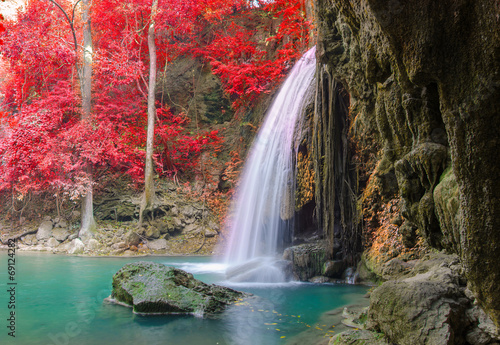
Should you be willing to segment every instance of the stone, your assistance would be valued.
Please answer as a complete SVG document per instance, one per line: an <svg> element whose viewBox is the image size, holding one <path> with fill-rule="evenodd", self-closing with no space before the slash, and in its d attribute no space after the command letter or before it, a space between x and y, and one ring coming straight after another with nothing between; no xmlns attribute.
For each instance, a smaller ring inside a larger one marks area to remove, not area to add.
<svg viewBox="0 0 500 345"><path fill-rule="evenodd" d="M37 240L46 240L52 237L52 233L53 225L52 221L48 220L44 220L40 225L37 232L36 236Z"/></svg>
<svg viewBox="0 0 500 345"><path fill-rule="evenodd" d="M68 227L68 223L64 219L60 219L56 224L56 227L62 228L66 228Z"/></svg>
<svg viewBox="0 0 500 345"><path fill-rule="evenodd" d="M91 238L92 239L89 239L85 245L86 249L93 251L94 251L100 248L101 247L101 243L95 239Z"/></svg>
<svg viewBox="0 0 500 345"><path fill-rule="evenodd" d="M172 219L172 223L174 231L182 231L184 227L185 224L180 217L173 217Z"/></svg>
<svg viewBox="0 0 500 345"><path fill-rule="evenodd" d="M444 172L440 179L439 183L434 190L433 195L437 217L443 234L442 245L449 251L461 255L461 244L463 235L460 231L461 211L459 196L459 191L455 176L451 168Z"/></svg>
<svg viewBox="0 0 500 345"><path fill-rule="evenodd" d="M341 260L338 260L334 261L327 261L323 266L323 270L322 275L332 278L340 278L344 272L344 271L346 267L345 262Z"/></svg>
<svg viewBox="0 0 500 345"><path fill-rule="evenodd" d="M306 281L311 278L323 274L323 266L327 259L327 242L308 243L290 247L285 250L282 258L292 262L292 269L295 277L302 281Z"/></svg>
<svg viewBox="0 0 500 345"><path fill-rule="evenodd" d="M164 239L156 239L158 240L149 241L147 244L148 247L153 250L159 250L166 249L168 245L168 242Z"/></svg>
<svg viewBox="0 0 500 345"><path fill-rule="evenodd" d="M52 237L47 241L46 246L52 248L58 247L60 243L59 242L58 240L53 237Z"/></svg>
<svg viewBox="0 0 500 345"><path fill-rule="evenodd" d="M156 239L160 237L160 230L157 228L153 226L149 226L145 231L145 237L149 239Z"/></svg>
<svg viewBox="0 0 500 345"><path fill-rule="evenodd" d="M24 236L22 239L23 243L30 246L36 245L38 242L38 240L36 238L36 234L31 234Z"/></svg>
<svg viewBox="0 0 500 345"><path fill-rule="evenodd" d="M140 261L134 263L130 263L121 268L113 277L112 288L112 295L106 300L132 306L134 313L145 314L187 314L201 316L220 313L228 306L250 295L217 285L206 284L194 278L191 274L176 268L163 265L158 263Z"/></svg>
<svg viewBox="0 0 500 345"><path fill-rule="evenodd" d="M317 276L309 279L309 282L316 284L322 284L330 282L330 279L328 277L322 276Z"/></svg>
<svg viewBox="0 0 500 345"><path fill-rule="evenodd" d="M207 228L206 230L205 228L205 236L208 238L214 237L218 235L218 234L217 230L211 228Z"/></svg>
<svg viewBox="0 0 500 345"><path fill-rule="evenodd" d="M390 343L386 342L383 334L369 331L365 330L349 330L338 334L331 338L328 344L331 345L364 345L368 344L373 345L389 345Z"/></svg>
<svg viewBox="0 0 500 345"><path fill-rule="evenodd" d="M386 192L381 188L370 197L368 188L360 198L363 219L376 218L380 205L394 198L401 200L402 217L409 221L407 244L416 243L411 232L418 228L417 235L427 240L424 246L458 253L462 258L469 286L480 304L500 328L500 250L500 185L496 179L500 174L500 161L498 157L498 144L500 97L500 60L497 55L500 48L499 6L496 1L474 2L459 0L451 2L426 0L417 2L374 0L363 1L345 0L320 0L315 3L318 15L318 57L325 66L317 75L326 75L318 91L320 99L334 100L329 81L342 81L338 85L351 95L350 112L358 115L350 124L352 145L373 154L373 158L362 159L363 164L378 166L384 159L388 161L389 170L398 170L397 187L401 195ZM341 127L328 121L342 117L319 102L314 123L316 159L328 169L316 171L316 213L327 236L333 232L331 219L337 219L333 213L339 183L328 183L339 169L336 164L338 148L331 144L336 136L330 137L330 128ZM441 176L444 168L453 170L457 189L446 181L435 180ZM443 145L436 156L418 148L422 144ZM361 169L358 181L376 180L377 176ZM455 204L455 191L458 191L459 207ZM437 191L436 183L444 182L442 189ZM345 161L357 164L348 154ZM329 145L335 149L335 156L328 151ZM406 164L395 169L395 162ZM356 218L348 217L346 223ZM407 156L412 150L416 155Z"/></svg>
<svg viewBox="0 0 500 345"><path fill-rule="evenodd" d="M113 249L124 249L128 247L127 243L125 242L117 242L119 243L115 243L110 247Z"/></svg>
<svg viewBox="0 0 500 345"><path fill-rule="evenodd" d="M77 239L72 240L67 249L68 254L83 254L85 248L84 244L80 239L76 238Z"/></svg>
<svg viewBox="0 0 500 345"><path fill-rule="evenodd" d="M183 230L183 233L190 234L194 234L199 232L203 230L202 229L198 224L189 224L185 226Z"/></svg>
<svg viewBox="0 0 500 345"><path fill-rule="evenodd" d="M69 230L65 228L59 227L61 228L54 228L52 231L52 236L56 239L61 242L65 241L71 234Z"/></svg>
<svg viewBox="0 0 500 345"><path fill-rule="evenodd" d="M431 267L427 272L399 280L392 280L384 283L372 292L370 298L370 306L368 314L368 328L384 333L389 341L402 345L419 345L430 344L455 345L464 344L465 338L465 333L468 323L465 312L469 302L460 286L459 274L446 263Z"/></svg>
<svg viewBox="0 0 500 345"><path fill-rule="evenodd" d="M200 212L191 205L187 205L182 207L181 206L180 212L187 218L193 218Z"/></svg>
<svg viewBox="0 0 500 345"><path fill-rule="evenodd" d="M137 233L136 231L130 230L125 236L125 241L127 246L135 245L136 246L141 242L141 238L140 237Z"/></svg>

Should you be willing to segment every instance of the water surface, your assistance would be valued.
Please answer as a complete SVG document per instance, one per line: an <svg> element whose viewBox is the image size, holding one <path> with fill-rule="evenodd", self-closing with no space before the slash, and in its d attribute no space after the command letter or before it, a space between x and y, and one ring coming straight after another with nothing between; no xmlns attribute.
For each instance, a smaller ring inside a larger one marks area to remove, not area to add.
<svg viewBox="0 0 500 345"><path fill-rule="evenodd" d="M211 258L201 257L94 258L32 253L16 253L16 339L7 336L8 300L7 251L0 251L0 321L0 343L29 345L66 344L86 345L193 344L285 344L290 337L316 326L321 314L329 310L355 302L366 292L367 287L347 285L318 285L293 282L280 284L260 284L252 283L230 284L224 281L225 266L211 262ZM196 278L208 283L218 283L262 297L257 305L236 306L215 319L205 319L188 316L164 316L146 317L133 314L131 309L121 306L104 304L102 300L110 294L112 277L124 264L142 260L153 261L182 268L194 274Z"/></svg>

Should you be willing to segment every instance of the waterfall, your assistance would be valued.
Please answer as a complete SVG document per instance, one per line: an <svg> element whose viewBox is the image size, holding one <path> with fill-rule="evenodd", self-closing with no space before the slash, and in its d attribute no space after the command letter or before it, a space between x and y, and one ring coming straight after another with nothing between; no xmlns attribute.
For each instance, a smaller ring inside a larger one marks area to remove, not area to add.
<svg viewBox="0 0 500 345"><path fill-rule="evenodd" d="M312 83L316 71L315 47L312 47L294 66L273 102L255 139L244 167L241 181L238 187L229 228L231 235L226 252L226 264L239 266L235 269L228 270L228 276L239 276L238 280L272 282L285 280L283 270L276 261L276 256L283 248L286 236L290 237L293 224L295 176L293 162L295 153L294 142L297 124L301 118L306 104L312 93Z"/></svg>

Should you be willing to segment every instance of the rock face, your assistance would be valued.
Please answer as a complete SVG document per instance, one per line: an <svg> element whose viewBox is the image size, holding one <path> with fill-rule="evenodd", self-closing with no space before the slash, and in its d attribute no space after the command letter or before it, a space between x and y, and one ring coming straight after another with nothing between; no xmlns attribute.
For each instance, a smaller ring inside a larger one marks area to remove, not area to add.
<svg viewBox="0 0 500 345"><path fill-rule="evenodd" d="M326 243L322 242L312 243L303 244L287 248L284 252L283 257L284 260L288 260L292 262L292 268L294 276L301 281L306 281L313 277L322 275L324 272L323 266L327 260L328 256Z"/></svg>
<svg viewBox="0 0 500 345"><path fill-rule="evenodd" d="M318 112L315 116L313 146L320 163L316 168L316 201L325 232L331 239L335 234L335 217L342 229L358 219L339 209L332 210L326 206L338 204L343 192L339 189L345 181L336 179L339 161L353 160L359 183L346 183L361 188L365 227L379 227L381 220L376 217L381 205L389 200L399 200L402 224L398 225L405 247L410 248L423 239L426 245L456 253L463 259L466 277L479 303L500 327L500 257L497 253L500 245L500 184L494 180L500 173L498 150L500 95L500 4L492 0L471 1L467 0L422 1L416 2L373 0L316 0L319 32L318 56L324 67L318 77ZM350 122L346 127L337 110L339 103L338 91L339 85L348 95ZM342 132L347 126L355 143L347 146ZM335 145L345 150L346 154L332 154ZM356 148L355 155L349 149Z"/></svg>
<svg viewBox="0 0 500 345"><path fill-rule="evenodd" d="M190 274L184 271L171 267L156 263L140 261L128 264L121 268L113 277L113 287L111 299L129 306L133 307L134 312L144 314L161 314L176 313L200 315L212 314L222 312L225 308L239 299L249 296L244 293L220 286L206 284L196 279Z"/></svg>
<svg viewBox="0 0 500 345"><path fill-rule="evenodd" d="M408 271L397 279L385 282L371 293L368 315L367 327L378 332L382 332L389 342L402 345L447 344L451 345L470 344L496 344L496 328L490 319L474 305L461 274L463 268L457 255L450 256L438 255L433 254L418 262L412 270Z"/></svg>
<svg viewBox="0 0 500 345"><path fill-rule="evenodd" d="M468 301L458 284L459 276L448 267L435 267L429 271L403 280L388 281L373 291L370 302L369 319L372 323L372 327L378 329L383 333L393 342L403 345L432 344L463 344L467 320L465 316L465 311Z"/></svg>

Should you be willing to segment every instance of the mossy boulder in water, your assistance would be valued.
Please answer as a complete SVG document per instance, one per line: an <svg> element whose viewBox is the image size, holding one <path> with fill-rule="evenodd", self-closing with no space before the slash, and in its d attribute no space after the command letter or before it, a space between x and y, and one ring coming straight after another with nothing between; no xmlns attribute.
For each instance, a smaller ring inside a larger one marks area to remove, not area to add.
<svg viewBox="0 0 500 345"><path fill-rule="evenodd" d="M182 270L156 263L140 261L141 262L130 263L121 268L113 277L111 301L133 307L134 313L147 314L188 314L201 315L220 313L228 306L240 299L248 296L248 294L217 285L206 284L194 278L193 275Z"/></svg>

